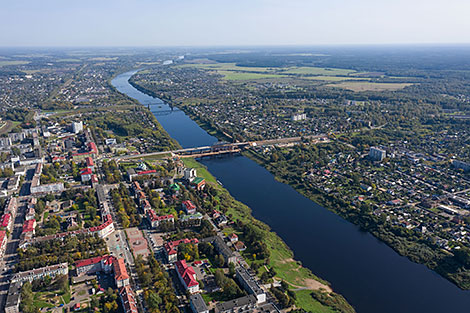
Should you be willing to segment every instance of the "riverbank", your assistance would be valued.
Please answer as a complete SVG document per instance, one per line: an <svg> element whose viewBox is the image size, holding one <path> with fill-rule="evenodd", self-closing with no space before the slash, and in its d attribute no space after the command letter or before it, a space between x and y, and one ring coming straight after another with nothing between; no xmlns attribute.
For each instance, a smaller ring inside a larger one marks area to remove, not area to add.
<svg viewBox="0 0 470 313"><path fill-rule="evenodd" d="M310 312L346 312L351 313L356 311L348 303L344 297L334 292L328 282L317 277L308 269L302 266L301 262L294 259L294 255L292 251L280 237L276 233L272 231L268 225L254 218L249 207L233 198L227 190L216 182L216 178L209 172L205 166L193 159L184 159L185 165L197 169L198 175L201 175L209 183L220 192L220 200L224 205L227 210L226 214L230 216L232 220L240 221L245 224L252 224L257 226L261 230L270 255L267 261L267 267L275 271L274 281L279 282L283 280L289 284L292 291L294 291L296 296L296 306ZM263 266L266 260L258 259L254 259L250 256L244 255L248 264L256 263ZM264 272L260 270L260 275Z"/></svg>
<svg viewBox="0 0 470 313"><path fill-rule="evenodd" d="M205 166L193 159L184 159L186 166L196 168L199 175L205 178L208 183L219 191L221 197L220 201L227 210L226 214L233 220L239 221L245 224L251 224L255 225L262 231L263 241L267 245L270 257L266 260L247 255L243 255L249 265L255 264L260 267L259 272L261 276L266 270L266 268L270 268L275 274L272 281L279 282L283 280L289 284L291 290L295 295L295 306L308 312L319 313L329 313L340 312L351 313L355 312L354 308L349 304L343 296L334 292L329 283L319 278L315 275L299 261L294 259L294 254L284 241L266 224L256 219L252 215L252 210L246 205L238 201L230 195L229 191L217 183L216 179L208 170ZM215 128L206 123L192 114L187 115L203 129L209 129L208 133L215 136L221 140L231 140L226 135L220 132ZM158 97L159 95L148 91L133 83L129 79L129 83L135 88L141 92L147 93L153 97ZM186 113L189 111L184 108L180 108ZM168 98L164 100L170 102Z"/></svg>
<svg viewBox="0 0 470 313"><path fill-rule="evenodd" d="M470 271L462 267L461 262L448 252L440 248L436 245L417 237L415 233L411 231L404 231L398 230L382 222L375 216L371 214L365 214L359 210L351 209L349 203L323 191L313 187L300 179L286 179L282 178L282 172L289 171L288 164L273 166L273 163L254 152L249 150L242 153L247 157L261 165L273 174L278 181L291 186L298 192L309 199L329 210L348 221L360 227L362 230L371 234L382 242L386 244L401 256L407 257L410 261L424 265L431 270L437 273L463 290L470 290ZM194 114L189 105L176 105L203 129L220 140L232 141L227 134L218 128L209 120ZM151 91L139 86L140 91L153 94ZM298 178L302 176L302 173L297 173Z"/></svg>

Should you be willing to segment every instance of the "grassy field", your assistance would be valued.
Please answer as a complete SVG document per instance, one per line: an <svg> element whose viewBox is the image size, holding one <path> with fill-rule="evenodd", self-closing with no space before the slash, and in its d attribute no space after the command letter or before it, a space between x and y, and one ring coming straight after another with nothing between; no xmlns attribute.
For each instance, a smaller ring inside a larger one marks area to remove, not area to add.
<svg viewBox="0 0 470 313"><path fill-rule="evenodd" d="M281 70L282 73L294 74L305 75L322 75L326 76L349 75L357 72L353 70L343 69L332 68L312 67L291 67L285 70Z"/></svg>
<svg viewBox="0 0 470 313"><path fill-rule="evenodd" d="M345 76L304 76L306 77L302 77L302 79L313 80L326 81L330 81L334 82L339 81L353 80L362 81L367 81L370 79L368 78L353 77Z"/></svg>
<svg viewBox="0 0 470 313"><path fill-rule="evenodd" d="M384 83L362 82L351 82L343 82L335 84L330 84L325 86L339 88L350 90L355 92L368 91L393 91L401 89L414 84L408 83Z"/></svg>
<svg viewBox="0 0 470 313"><path fill-rule="evenodd" d="M22 65L30 63L29 61L23 61L7 60L2 60L4 61L0 61L0 67L4 66L17 65Z"/></svg>
<svg viewBox="0 0 470 313"><path fill-rule="evenodd" d="M330 308L322 305L318 302L313 299L311 295L310 296L311 291L307 290L303 290L296 292L297 302L296 300L296 305L300 307L301 307L308 312L329 313L333 313L337 312L337 311Z"/></svg>
<svg viewBox="0 0 470 313"><path fill-rule="evenodd" d="M197 172L197 176L199 177L203 177L206 181L207 182L213 183L218 185L215 177L209 172L205 166L198 162L194 159L190 158L182 158L183 162L186 167L191 168L195 168Z"/></svg>
<svg viewBox="0 0 470 313"><path fill-rule="evenodd" d="M276 74L264 73L240 72L235 71L231 71L217 70L217 73L223 75L225 80L233 80L237 81L240 80L254 80L270 78L275 78L288 77L285 75Z"/></svg>

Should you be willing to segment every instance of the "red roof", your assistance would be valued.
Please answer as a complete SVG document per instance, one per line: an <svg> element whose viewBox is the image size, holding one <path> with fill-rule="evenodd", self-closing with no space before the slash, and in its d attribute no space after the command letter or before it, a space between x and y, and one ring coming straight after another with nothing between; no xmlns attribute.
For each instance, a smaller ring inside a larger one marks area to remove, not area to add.
<svg viewBox="0 0 470 313"><path fill-rule="evenodd" d="M123 304L124 312L127 313L137 313L138 311L136 303L135 296L130 286L125 286L120 289L119 293Z"/></svg>
<svg viewBox="0 0 470 313"><path fill-rule="evenodd" d="M6 231L2 230L0 232L0 244L1 246L3 242L6 238Z"/></svg>
<svg viewBox="0 0 470 313"><path fill-rule="evenodd" d="M97 183L98 182L98 178L96 174L93 174L91 177L91 179L93 183Z"/></svg>
<svg viewBox="0 0 470 313"><path fill-rule="evenodd" d="M92 158L90 157L88 157L85 159L86 163L86 164L88 167L93 166L94 166L94 163Z"/></svg>
<svg viewBox="0 0 470 313"><path fill-rule="evenodd" d="M7 227L10 221L11 217L12 216L8 213L6 213L1 217L0 222L0 226L3 227Z"/></svg>
<svg viewBox="0 0 470 313"><path fill-rule="evenodd" d="M80 171L80 175L90 175L92 174L92 170L89 168L85 168Z"/></svg>
<svg viewBox="0 0 470 313"><path fill-rule="evenodd" d="M30 220L27 220L23 225L23 233L27 232L31 232L34 231L34 226L36 222L35 218Z"/></svg>
<svg viewBox="0 0 470 313"><path fill-rule="evenodd" d="M168 242L164 245L164 249L165 249L168 255L175 254L176 252L177 254L176 249L180 244L186 244L190 243L194 244L198 244L198 242L199 242L197 238L190 239L184 238L186 239L182 239L174 241Z"/></svg>
<svg viewBox="0 0 470 313"><path fill-rule="evenodd" d="M128 279L129 277L125 266L124 259L120 258L121 259L115 259L113 262L113 266L115 275L115 279L116 281Z"/></svg>
<svg viewBox="0 0 470 313"><path fill-rule="evenodd" d="M196 209L196 206L189 200L185 200L187 201L183 201L182 204L185 208L186 206L186 210L190 211Z"/></svg>
<svg viewBox="0 0 470 313"><path fill-rule="evenodd" d="M94 142L90 142L89 144L88 142L88 147L90 152L93 153L97 154L95 153L97 153L97 148L95 143Z"/></svg>
<svg viewBox="0 0 470 313"><path fill-rule="evenodd" d="M162 216L158 216L156 212L152 209L151 209L147 211L149 219L153 222L154 221L160 221L174 218L175 217L171 214Z"/></svg>
<svg viewBox="0 0 470 313"><path fill-rule="evenodd" d="M195 278L194 279L195 272L193 268L191 266L187 265L185 260L180 260L182 261L177 261L175 264L178 272L182 278L185 283L187 287L191 287L199 285Z"/></svg>
<svg viewBox="0 0 470 313"><path fill-rule="evenodd" d="M75 267L77 268L94 264L101 262L103 259L104 261L104 263L109 263L107 262L112 261L116 258L115 257L107 255L103 255L105 256L100 256L92 258L81 260L75 262Z"/></svg>
<svg viewBox="0 0 470 313"><path fill-rule="evenodd" d="M156 173L156 170L155 170L151 169L153 170L148 170L139 172L138 175L142 175Z"/></svg>

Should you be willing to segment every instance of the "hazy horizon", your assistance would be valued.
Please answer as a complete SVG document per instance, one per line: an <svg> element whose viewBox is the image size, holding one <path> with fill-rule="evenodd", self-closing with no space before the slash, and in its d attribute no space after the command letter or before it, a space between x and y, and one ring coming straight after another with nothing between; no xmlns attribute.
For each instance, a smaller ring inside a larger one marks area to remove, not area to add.
<svg viewBox="0 0 470 313"><path fill-rule="evenodd" d="M289 1L271 0L241 0L236 2L223 0L180 1L156 0L114 0L68 2L56 0L35 1L31 0L21 0L2 4L0 15L0 27L6 31L0 32L0 47L201 47L306 46L377 45L428 45L469 44L470 21L468 17L470 2L462 0L418 0L410 1L402 0L388 1L361 0L355 1L339 0L323 1L293 0Z"/></svg>

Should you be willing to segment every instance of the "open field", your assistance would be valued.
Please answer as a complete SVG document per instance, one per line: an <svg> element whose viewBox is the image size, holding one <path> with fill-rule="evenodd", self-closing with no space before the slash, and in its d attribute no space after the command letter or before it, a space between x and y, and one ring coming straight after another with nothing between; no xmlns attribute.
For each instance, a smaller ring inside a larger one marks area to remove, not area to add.
<svg viewBox="0 0 470 313"><path fill-rule="evenodd" d="M367 81L370 79L368 78L357 77L343 76L305 76L307 77L302 77L302 79L312 80L327 81L344 81L348 80Z"/></svg>
<svg viewBox="0 0 470 313"><path fill-rule="evenodd" d="M224 79L229 80L253 80L271 78L279 78L286 77L288 76L275 74L265 73L258 73L246 72L228 71L218 70L217 73L223 75L224 75Z"/></svg>
<svg viewBox="0 0 470 313"><path fill-rule="evenodd" d="M340 88L350 90L355 92L368 91L393 91L402 89L413 84L409 83L384 83L362 82L357 82L343 82L335 84L325 85L328 87Z"/></svg>
<svg viewBox="0 0 470 313"><path fill-rule="evenodd" d="M17 65L24 65L30 63L29 61L18 61L12 60L6 61L8 60L2 60L4 61L0 61L0 67L6 66Z"/></svg>
<svg viewBox="0 0 470 313"><path fill-rule="evenodd" d="M343 69L332 68L312 67L290 67L292 68L282 69L281 70L282 73L290 74L309 75L321 75L330 76L345 75L349 75L357 72L353 70Z"/></svg>

